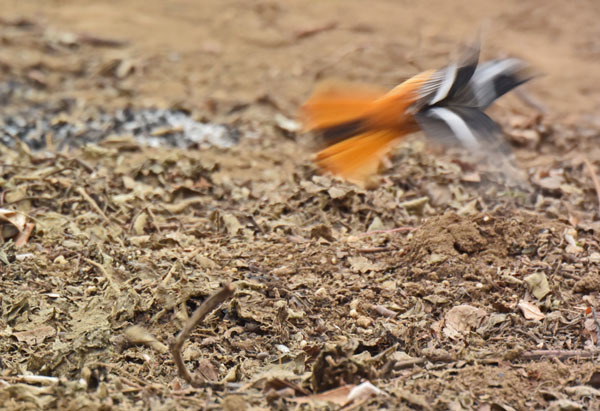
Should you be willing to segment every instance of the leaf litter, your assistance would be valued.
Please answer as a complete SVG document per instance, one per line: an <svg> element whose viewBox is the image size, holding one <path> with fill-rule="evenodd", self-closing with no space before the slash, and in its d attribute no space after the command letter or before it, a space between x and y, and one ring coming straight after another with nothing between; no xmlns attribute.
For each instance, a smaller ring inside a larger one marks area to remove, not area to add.
<svg viewBox="0 0 600 411"><path fill-rule="evenodd" d="M367 190L316 173L297 139L297 125L274 98L208 104L201 117L174 103L163 107L137 107L135 97L153 75L145 57L130 51L128 43L95 36L46 31L36 23L0 23L11 53L29 49L31 61L13 59L0 75L0 98L3 103L0 140L1 227L0 264L2 287L0 324L2 359L0 381L0 401L7 409L143 408L218 409L313 407L448 409L591 409L599 405L594 358L598 355L599 234L597 189L581 152L598 168L600 126L592 122L550 122L543 117L505 113L499 116L527 174L517 185L474 161L449 153L432 155L419 139L399 147L377 187ZM236 283L235 294L193 328L181 347L181 362L202 381L182 378L168 347L198 308L228 282ZM105 107L92 95L86 105L75 90L84 84L111 103ZM98 51L96 47L119 48L119 55ZM335 30L329 23L308 37Z"/></svg>

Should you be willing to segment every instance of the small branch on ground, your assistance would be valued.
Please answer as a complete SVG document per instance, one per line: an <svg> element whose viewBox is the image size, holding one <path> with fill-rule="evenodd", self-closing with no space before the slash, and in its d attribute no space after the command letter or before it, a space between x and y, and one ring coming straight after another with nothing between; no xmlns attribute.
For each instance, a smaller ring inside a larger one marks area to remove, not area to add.
<svg viewBox="0 0 600 411"><path fill-rule="evenodd" d="M599 346L600 346L600 322L598 318L597 313L594 307L592 305L591 309L592 311L592 315L594 322L596 330L596 345Z"/></svg>
<svg viewBox="0 0 600 411"><path fill-rule="evenodd" d="M99 269L104 276L108 281L110 286L112 287L117 294L121 294L121 290L119 285L112 275L103 265L96 262L90 259L86 258L83 260L90 264Z"/></svg>
<svg viewBox="0 0 600 411"><path fill-rule="evenodd" d="M600 351L582 350L533 350L524 352L516 359L529 360L535 360L545 358L556 358L560 359L579 358L591 358L597 355L600 355Z"/></svg>
<svg viewBox="0 0 600 411"><path fill-rule="evenodd" d="M31 223L27 223L23 231L19 233L15 241L15 246L18 248L23 246L27 244L33 230L35 226L35 224Z"/></svg>
<svg viewBox="0 0 600 411"><path fill-rule="evenodd" d="M592 179L593 184L595 188L597 197L598 199L599 207L600 209L600 183L597 176L595 168L592 164L587 157L584 156L583 159L584 164L585 164Z"/></svg>
<svg viewBox="0 0 600 411"><path fill-rule="evenodd" d="M400 232L409 232L415 230L415 228L413 227L398 227L398 228L383 230L374 230L359 234L358 237L363 237L378 234L386 234Z"/></svg>
<svg viewBox="0 0 600 411"><path fill-rule="evenodd" d="M331 22L320 26L307 29L299 30L294 34L294 40L298 40L306 38L311 37L322 32L332 30L338 26L337 22Z"/></svg>
<svg viewBox="0 0 600 411"><path fill-rule="evenodd" d="M186 368L182 357L182 348L183 344L189 336L192 330L198 326L210 312L214 310L233 295L235 288L232 284L228 283L218 291L203 302L203 303L193 314L177 337L169 342L169 349L172 354L180 376L193 387L196 388L202 385L204 379L193 376Z"/></svg>
<svg viewBox="0 0 600 411"><path fill-rule="evenodd" d="M548 113L548 109L540 102L536 99L529 93L525 89L519 88L514 90L516 96L524 103L529 106L533 108L542 114Z"/></svg>
<svg viewBox="0 0 600 411"><path fill-rule="evenodd" d="M92 207L105 221L106 222L110 224L110 220L109 219L103 211L98 205L89 195L85 190L83 187L77 187L76 191L89 203Z"/></svg>
<svg viewBox="0 0 600 411"><path fill-rule="evenodd" d="M31 384L50 385L54 385L59 383L59 378L50 376L36 375L17 375L15 376L4 376L1 378L17 383L21 382L22 383Z"/></svg>
<svg viewBox="0 0 600 411"><path fill-rule="evenodd" d="M568 359L573 358L588 359L596 356L600 356L600 350L533 350L521 352L523 353L510 359L509 362L521 360L527 361L538 360L546 358ZM423 364L427 362L434 364L447 363L454 363L459 360L456 358L450 357L430 359L418 357L420 358L415 358L396 362L392 368L396 370L409 368ZM500 358L486 358L473 360L475 362L490 364L493 363L498 363L507 360Z"/></svg>
<svg viewBox="0 0 600 411"><path fill-rule="evenodd" d="M396 248L388 247L370 247L372 248L367 248L355 249L355 251L362 254L366 254L384 252L396 251L397 249Z"/></svg>

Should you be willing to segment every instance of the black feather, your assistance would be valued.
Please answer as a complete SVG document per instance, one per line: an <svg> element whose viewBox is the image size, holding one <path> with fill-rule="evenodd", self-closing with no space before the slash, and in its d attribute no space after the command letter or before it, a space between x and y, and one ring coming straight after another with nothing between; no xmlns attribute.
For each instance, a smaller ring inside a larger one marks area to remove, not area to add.
<svg viewBox="0 0 600 411"><path fill-rule="evenodd" d="M365 120L361 119L357 119L334 126L326 128L319 130L319 133L323 139L326 145L332 145L336 143L352 137L361 133L365 130Z"/></svg>

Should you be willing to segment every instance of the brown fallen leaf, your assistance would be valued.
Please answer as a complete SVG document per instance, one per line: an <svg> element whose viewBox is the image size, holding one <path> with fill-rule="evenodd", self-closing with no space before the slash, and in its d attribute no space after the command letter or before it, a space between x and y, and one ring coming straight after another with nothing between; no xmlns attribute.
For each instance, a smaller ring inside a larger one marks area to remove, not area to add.
<svg viewBox="0 0 600 411"><path fill-rule="evenodd" d="M20 232L17 236L15 240L15 245L18 249L26 244L27 244L31 234L36 224L32 223L27 223L25 226L24 230Z"/></svg>
<svg viewBox="0 0 600 411"><path fill-rule="evenodd" d="M551 291L549 285L547 278L545 274L540 272L541 273L536 273L526 276L524 280L528 287L531 293L539 300L541 300Z"/></svg>
<svg viewBox="0 0 600 411"><path fill-rule="evenodd" d="M309 28L298 30L294 34L294 39L297 40L308 38L325 31L333 30L338 26L337 22L330 22L320 26Z"/></svg>
<svg viewBox="0 0 600 411"><path fill-rule="evenodd" d="M317 394L306 396L293 398L289 400L299 403L307 403L330 402L342 406L348 402L348 397L352 389L357 386L353 384L349 384L351 385L346 385L333 389Z"/></svg>
<svg viewBox="0 0 600 411"><path fill-rule="evenodd" d="M38 344L43 342L47 338L55 335L56 331L53 327L49 326L41 326L39 327L25 331L12 333L14 337L15 336L19 342L25 342L29 345Z"/></svg>
<svg viewBox="0 0 600 411"><path fill-rule="evenodd" d="M12 225L20 232L24 230L26 222L26 216L18 212L8 209L0 208L0 221L6 222Z"/></svg>
<svg viewBox="0 0 600 411"><path fill-rule="evenodd" d="M137 325L128 327L123 334L127 341L131 344L138 344L145 345L155 350L160 353L168 352L167 346L162 343L155 338L151 333L144 328Z"/></svg>
<svg viewBox="0 0 600 411"><path fill-rule="evenodd" d="M0 239L9 239L14 238L16 247L20 247L26 244L35 226L33 223L27 223L27 218L24 214L8 209L0 208Z"/></svg>
<svg viewBox="0 0 600 411"><path fill-rule="evenodd" d="M386 392L378 388L368 381L365 381L352 389L348 395L348 401L354 401L352 400L362 399L377 395L388 395Z"/></svg>
<svg viewBox="0 0 600 411"><path fill-rule="evenodd" d="M447 313L445 317L445 326L443 330L444 335L450 338L454 339L459 337L473 329L478 327L482 319L488 314L485 310L464 304L452 308Z"/></svg>
<svg viewBox="0 0 600 411"><path fill-rule="evenodd" d="M542 313L537 306L530 302L524 300L520 300L517 306L522 312L526 320L527 319L537 320L539 321L545 319L545 314Z"/></svg>

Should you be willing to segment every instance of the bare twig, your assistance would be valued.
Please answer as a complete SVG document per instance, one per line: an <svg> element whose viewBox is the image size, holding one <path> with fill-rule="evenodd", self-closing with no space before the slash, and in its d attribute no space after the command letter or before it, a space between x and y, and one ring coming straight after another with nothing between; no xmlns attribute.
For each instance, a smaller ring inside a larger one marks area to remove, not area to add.
<svg viewBox="0 0 600 411"><path fill-rule="evenodd" d="M81 43L87 44L96 47L121 48L127 46L129 43L125 40L115 39L102 37L94 35L87 33L82 33L77 36L77 41Z"/></svg>
<svg viewBox="0 0 600 411"><path fill-rule="evenodd" d="M90 264L98 268L108 281L110 285L115 291L119 295L121 291L119 286L115 279L114 279L112 275L103 265L96 262L90 259L86 258L84 258L85 261Z"/></svg>
<svg viewBox="0 0 600 411"><path fill-rule="evenodd" d="M595 356L600 356L600 350L533 350L529 351L525 351L519 355L512 358L512 361L516 361L520 360L529 361L538 360L546 358L568 359L573 358L579 358L584 359L591 358ZM427 362L434 363L453 363L457 361L457 358L449 357L443 358L434 358L436 359L418 358L410 359L396 362L393 367L395 370L409 368L423 364ZM489 364L508 360L500 358L485 358L474 360L476 362Z"/></svg>
<svg viewBox="0 0 600 411"><path fill-rule="evenodd" d="M595 188L598 200L599 206L600 208L600 183L596 174L596 171L594 167L587 157L583 156L583 161L586 166L591 177Z"/></svg>
<svg viewBox="0 0 600 411"><path fill-rule="evenodd" d="M156 339L149 331L142 327L137 325L129 327L123 332L124 336L130 344L140 344L145 345L151 348L160 353L166 353L168 350L167 346L166 346Z"/></svg>
<svg viewBox="0 0 600 411"><path fill-rule="evenodd" d="M15 241L15 246L18 248L23 246L27 244L28 241L35 226L35 224L33 223L27 223L24 228L18 235Z"/></svg>
<svg viewBox="0 0 600 411"><path fill-rule="evenodd" d="M331 22L320 26L307 29L299 30L294 34L294 40L298 40L306 38L311 37L322 32L334 29L337 27L337 22Z"/></svg>
<svg viewBox="0 0 600 411"><path fill-rule="evenodd" d="M371 308L377 313L382 316L392 318L396 316L397 316L397 312L391 310L382 305L373 305Z"/></svg>
<svg viewBox="0 0 600 411"><path fill-rule="evenodd" d="M5 376L1 378L16 382L21 382L29 384L33 384L52 385L59 383L59 378L55 377L39 375L18 375L14 376Z"/></svg>
<svg viewBox="0 0 600 411"><path fill-rule="evenodd" d="M206 316L226 300L232 296L235 288L232 284L228 283L206 300L203 303L193 314L177 337L169 342L169 349L172 354L180 376L191 385L196 388L202 385L203 380L192 375L185 366L181 353L183 344L191 332L197 325L203 321Z"/></svg>
<svg viewBox="0 0 600 411"><path fill-rule="evenodd" d="M314 74L314 78L317 79L321 78L324 72L328 69L334 66L340 62L345 58L351 54L357 51L364 50L365 46L350 45L350 46L341 49L334 55L326 63L316 70Z"/></svg>
<svg viewBox="0 0 600 411"><path fill-rule="evenodd" d="M410 359L396 362L393 366L394 369L397 370L405 369L424 364L427 360L424 358L413 358L415 359Z"/></svg>
<svg viewBox="0 0 600 411"><path fill-rule="evenodd" d="M516 358L518 359L529 360L534 360L544 358L557 358L561 359L576 358L590 358L596 355L600 355L600 351L582 350L533 350L531 351L526 351Z"/></svg>
<svg viewBox="0 0 600 411"><path fill-rule="evenodd" d="M4 163L0 163L0 167L13 168L19 168L24 169L35 170L39 168L35 166L21 165Z"/></svg>
<svg viewBox="0 0 600 411"><path fill-rule="evenodd" d="M127 371L122 365L118 364L100 362L96 362L89 365L90 368L95 367L103 367L111 369L118 375L122 378L122 382L134 387L146 387L150 384L148 382L134 375Z"/></svg>
<svg viewBox="0 0 600 411"><path fill-rule="evenodd" d="M94 168L90 165L84 161L76 157L72 157L65 154L59 153L55 155L60 158L64 159L70 162L74 162L84 168L87 172L92 173L94 172Z"/></svg>
<svg viewBox="0 0 600 411"><path fill-rule="evenodd" d="M355 251L362 254L366 254L384 252L394 251L398 249L390 247L370 247L372 248L367 248L355 249Z"/></svg>
<svg viewBox="0 0 600 411"><path fill-rule="evenodd" d="M76 188L76 190L92 207L105 221L106 222L110 224L110 221L106 215L94 200L89 195L82 186Z"/></svg>
<svg viewBox="0 0 600 411"><path fill-rule="evenodd" d="M543 114L547 113L548 109L540 102L524 89L523 88L519 88L515 90L515 94L522 102L538 111Z"/></svg>
<svg viewBox="0 0 600 411"><path fill-rule="evenodd" d="M600 346L600 322L597 315L595 308L593 306L591 307L593 319L595 324L596 332L596 345L599 346Z"/></svg>
<svg viewBox="0 0 600 411"><path fill-rule="evenodd" d="M398 227L398 228L382 230L374 230L359 234L358 237L363 237L378 234L386 234L400 232L409 232L415 230L415 228L413 227Z"/></svg>

